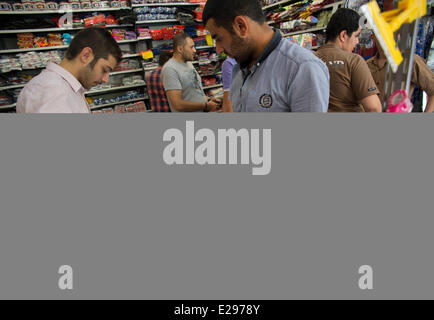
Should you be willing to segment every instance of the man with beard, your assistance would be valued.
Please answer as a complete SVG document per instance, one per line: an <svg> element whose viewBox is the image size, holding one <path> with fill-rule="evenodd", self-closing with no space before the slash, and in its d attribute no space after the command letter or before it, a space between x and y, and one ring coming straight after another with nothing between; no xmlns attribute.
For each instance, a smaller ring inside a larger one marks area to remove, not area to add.
<svg viewBox="0 0 434 320"><path fill-rule="evenodd" d="M65 57L59 65L55 63L51 62L47 65L46 69L28 83L20 93L17 103L17 113L90 113L90 110L85 99L84 92L101 83L107 83L109 80L109 74L116 66L120 62L122 55L120 48L109 32L104 29L96 27L92 27L83 30L74 37L66 52Z"/></svg>
<svg viewBox="0 0 434 320"><path fill-rule="evenodd" d="M215 99L209 100L205 94L202 87L201 78L194 67L191 61L194 61L196 51L193 39L185 33L179 33L174 37L173 44L173 58L168 61L164 66L161 72L163 84L169 103L172 112L203 112L216 111L220 108L221 102Z"/></svg>
<svg viewBox="0 0 434 320"><path fill-rule="evenodd" d="M328 70L324 63L311 52L285 39L266 24L259 0L208 0L203 13L203 20L207 28L216 42L218 52L224 51L228 55L233 57L239 63L233 68L230 98L235 112L327 112L329 100L329 75Z"/></svg>

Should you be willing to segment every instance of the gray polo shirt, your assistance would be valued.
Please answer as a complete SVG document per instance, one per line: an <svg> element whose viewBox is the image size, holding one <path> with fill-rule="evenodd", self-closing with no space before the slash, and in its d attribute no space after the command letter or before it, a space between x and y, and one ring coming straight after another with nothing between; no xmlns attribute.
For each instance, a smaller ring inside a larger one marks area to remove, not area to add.
<svg viewBox="0 0 434 320"><path fill-rule="evenodd" d="M329 101L329 72L325 64L310 51L292 43L288 40L283 38L279 32L275 32L273 39L252 68L240 68L239 63L234 67L232 79L230 98L235 112L327 112Z"/></svg>

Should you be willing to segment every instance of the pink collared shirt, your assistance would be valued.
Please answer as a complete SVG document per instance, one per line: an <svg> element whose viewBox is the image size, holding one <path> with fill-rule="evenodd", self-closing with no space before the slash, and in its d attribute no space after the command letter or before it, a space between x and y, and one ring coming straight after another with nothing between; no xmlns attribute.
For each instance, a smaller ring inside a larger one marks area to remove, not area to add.
<svg viewBox="0 0 434 320"><path fill-rule="evenodd" d="M27 84L21 92L18 98L16 109L18 113L90 113L84 94L84 89L80 82L69 72L55 63L50 62L44 70Z"/></svg>

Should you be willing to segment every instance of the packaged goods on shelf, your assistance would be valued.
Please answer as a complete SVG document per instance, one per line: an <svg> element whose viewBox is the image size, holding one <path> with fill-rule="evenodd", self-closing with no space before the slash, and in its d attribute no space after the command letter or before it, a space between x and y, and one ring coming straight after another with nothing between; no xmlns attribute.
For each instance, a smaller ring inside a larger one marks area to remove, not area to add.
<svg viewBox="0 0 434 320"><path fill-rule="evenodd" d="M19 49L34 48L34 37L33 33L20 33L18 34L17 35L17 45Z"/></svg>
<svg viewBox="0 0 434 320"><path fill-rule="evenodd" d="M2 58L4 59L0 59L0 72L2 73L9 72L15 70L19 71L22 70L22 66L19 59L15 58Z"/></svg>

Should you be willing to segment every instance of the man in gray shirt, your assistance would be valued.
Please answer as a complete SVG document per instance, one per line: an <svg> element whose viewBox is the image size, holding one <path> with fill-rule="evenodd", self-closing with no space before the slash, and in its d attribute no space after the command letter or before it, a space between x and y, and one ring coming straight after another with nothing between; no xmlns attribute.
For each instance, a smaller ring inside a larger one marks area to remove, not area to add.
<svg viewBox="0 0 434 320"><path fill-rule="evenodd" d="M163 84L169 103L172 112L184 112L217 111L220 107L220 101L213 99L209 100L203 90L200 77L191 62L194 61L196 51L193 39L185 33L180 33L175 36L173 45L174 49L173 58L168 61L164 66L162 70L162 78Z"/></svg>
<svg viewBox="0 0 434 320"><path fill-rule="evenodd" d="M235 112L327 112L329 101L329 73L325 64L310 51L288 41L266 24L259 0L208 0L203 13L203 20L207 28L216 42L218 52L224 51L238 62L233 71L230 98Z"/></svg>

